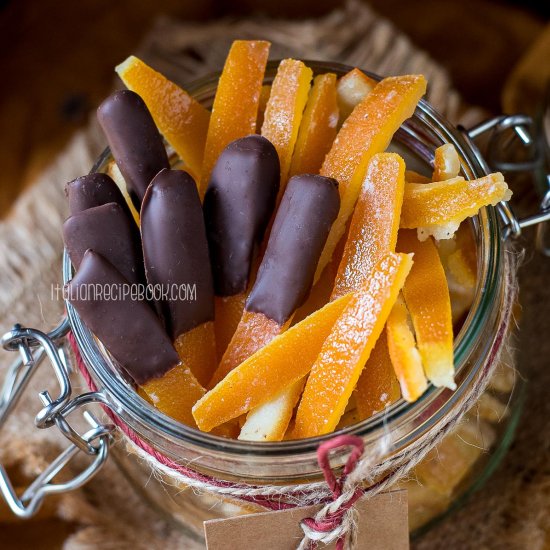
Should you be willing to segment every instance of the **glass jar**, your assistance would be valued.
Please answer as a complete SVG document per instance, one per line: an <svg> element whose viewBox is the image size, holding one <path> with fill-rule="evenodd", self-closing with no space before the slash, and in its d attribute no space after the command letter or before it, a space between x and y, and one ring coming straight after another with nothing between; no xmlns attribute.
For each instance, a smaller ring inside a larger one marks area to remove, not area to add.
<svg viewBox="0 0 550 550"><path fill-rule="evenodd" d="M18 498L4 470L0 468L0 490L13 512L22 517L34 516L46 495L80 487L95 474L108 457L110 426L100 424L90 416L84 417L93 428L81 436L65 418L80 407L99 402L109 409L118 423L153 452L176 464L189 465L199 475L209 476L223 482L291 486L324 480L317 459L318 445L338 434L353 434L364 442L366 454L378 452L382 440L391 442L390 450L378 460L397 461L431 437L438 443L399 485L408 489L411 530L417 532L458 504L490 475L509 445L521 410L522 386L515 372L510 351L512 310L515 300L516 276L512 248L507 237L522 227L550 217L546 211L518 223L505 203L496 208L484 208L466 225L475 243L477 258L477 281L470 308L455 339L456 391L430 386L423 396L410 405L401 399L368 420L344 426L333 434L304 440L263 443L231 440L200 432L166 417L138 395L133 385L79 318L75 310L67 303L67 319L49 335L17 325L1 339L5 349L19 351L21 357L10 369L0 396L0 428L38 365L47 355L59 381L60 393L55 399L47 392L40 393L44 407L35 418L40 429L56 425L73 444ZM111 455L144 498L198 541L203 537L203 521L265 510L256 504L203 492L198 493L175 477L167 467L155 477L136 445L122 434ZM409 169L430 174L435 149L443 143L453 143L461 159L461 173L467 180L480 177L489 170L471 138L473 134L495 126L488 122L470 133L457 130L439 115L423 100L413 115L396 134L390 146L404 157ZM82 358L86 380L93 392L71 398L68 369L57 348L69 328L72 332L72 342ZM80 450L93 458L89 466L71 480L56 485L52 479ZM211 108L219 73L188 85L188 91L207 108ZM343 65L307 62L316 74L334 72L340 77L352 68ZM114 166L110 151L103 152L92 171L110 171ZM346 462L349 452L338 448L331 456L331 465L338 470ZM72 266L66 252L63 261L63 282L72 278ZM278 64L271 61L266 72L266 83L272 81ZM521 117L521 133L528 121ZM171 153L172 164L177 165L176 156Z"/></svg>
<svg viewBox="0 0 550 550"><path fill-rule="evenodd" d="M382 412L364 421L341 429L338 433L354 434L362 438L366 449L374 448L385 434L390 434L393 454L401 453L427 434L432 433L460 406L465 395L483 382L489 371L495 373L477 406L480 413L468 413L458 425L414 471L421 483L408 481L400 483L409 490L411 529L416 530L438 517L482 481L495 466L510 442L520 407L518 386L513 392L515 378L511 355L502 352L511 336L509 329L516 274L508 253L510 246L503 240L498 210L492 207L483 209L469 224L477 246L478 280L471 308L455 340L456 391L431 387L417 402L410 404L401 399ZM335 434L305 440L264 443L228 440L189 428L163 415L142 399L68 303L69 321L78 346L96 386L105 396L109 406L128 427L152 448L178 463L191 463L197 472L223 480L259 484L293 484L323 480L316 456L317 446ZM150 476L150 467L123 446L118 445L113 448L116 462L137 488L156 508L174 519L195 538L202 539L202 521L262 510L254 505L194 492L166 474L162 480ZM404 156L409 168L429 174L435 148L444 143L452 143L460 155L462 175L467 179L481 177L485 171L478 154L463 134L448 123L427 102L421 101L414 115L396 134L391 147ZM219 76L215 74L187 86L188 91L207 108L211 107ZM307 62L316 74L331 72L341 76L352 68L340 65ZM92 171L108 171L112 158L106 149ZM342 451L334 454L332 463L337 467L343 464L347 454ZM72 277L70 261L64 254L64 282ZM277 63L269 63L265 83L272 81Z"/></svg>

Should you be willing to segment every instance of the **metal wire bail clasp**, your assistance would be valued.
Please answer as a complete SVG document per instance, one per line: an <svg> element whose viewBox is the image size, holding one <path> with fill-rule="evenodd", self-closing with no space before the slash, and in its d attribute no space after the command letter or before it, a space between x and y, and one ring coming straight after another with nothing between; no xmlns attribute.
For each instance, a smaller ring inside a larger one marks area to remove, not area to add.
<svg viewBox="0 0 550 550"><path fill-rule="evenodd" d="M488 173L493 170L508 172L531 172L536 175L546 171L545 162L545 156L538 141L534 136L536 129L535 121L529 116L518 114L494 117L467 130L459 125L459 128L483 170ZM547 223L550 219L550 173L546 173L538 213L521 219L517 218L508 202L501 202L497 207L504 224L503 231L504 239L519 237L524 228L536 225L536 246L539 251L546 256L550 256L550 244L546 244L548 229ZM530 159L521 161L501 160L498 153L503 144L503 138L510 129L513 130L525 148L533 147L534 153ZM473 140L490 134L487 150L487 161Z"/></svg>
<svg viewBox="0 0 550 550"><path fill-rule="evenodd" d="M17 495L4 467L0 464L0 491L13 513L22 518L30 518L37 512L46 496L50 494L58 494L79 488L90 480L107 461L111 439L110 435L114 428L113 424L103 424L88 410L82 411L82 416L88 428L82 435L69 422L67 417L79 409L96 402L109 406L102 392L92 392L83 394L71 399L71 385L68 366L61 343L69 328L68 322L66 318L58 327L48 334L32 329L16 325L1 338L2 345L5 350L19 352L19 357L10 366L0 394L0 430L6 422L39 365L47 358L54 372L59 385L59 393L54 399L46 389L38 394L43 406L35 416L35 425L39 428L44 429L56 425L61 432L71 443L29 486L21 496ZM80 451L93 458L87 467L68 481L55 483L54 479Z"/></svg>

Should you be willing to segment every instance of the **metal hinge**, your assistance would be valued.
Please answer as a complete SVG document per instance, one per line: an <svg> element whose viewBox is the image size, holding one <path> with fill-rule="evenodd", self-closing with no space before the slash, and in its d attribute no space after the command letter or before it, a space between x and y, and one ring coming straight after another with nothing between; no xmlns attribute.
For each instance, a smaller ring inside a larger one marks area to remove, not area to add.
<svg viewBox="0 0 550 550"><path fill-rule="evenodd" d="M101 423L89 410L82 410L82 416L90 428L81 435L69 422L67 417L82 407L97 403L109 406L102 392L89 392L71 399L71 384L69 376L70 371L61 342L69 330L69 321L65 318L59 326L48 334L18 325L4 335L1 341L4 350L20 352L18 359L10 366L0 394L0 430L6 422L39 365L47 358L53 370L59 385L59 392L55 400L46 389L38 394L43 406L35 416L35 424L38 428L45 429L55 425L70 442L70 446L63 451L29 486L21 496L17 494L4 467L0 464L0 492L14 514L21 518L29 518L36 513L47 495L58 494L79 488L89 481L101 468L108 457L113 425ZM84 453L92 458L87 467L68 481L55 483L54 479L78 453Z"/></svg>
<svg viewBox="0 0 550 550"><path fill-rule="evenodd" d="M479 164L486 173L496 170L507 173L512 172L531 172L535 175L545 170L545 157L534 137L536 126L535 121L529 116L518 114L516 115L505 115L492 118L479 124L468 130L460 126L458 128L471 148ZM523 229L532 226L537 226L535 243L538 250L546 256L550 256L550 244L546 244L548 230L547 223L550 219L550 174L546 174L542 192L542 198L539 205L539 212L533 215L519 219L508 202L501 202L497 207L504 224L503 235L504 239L520 237ZM513 130L524 147L529 147L533 149L534 153L528 161L500 161L496 152L502 145L502 138L508 130ZM481 153L474 140L489 135L486 159Z"/></svg>

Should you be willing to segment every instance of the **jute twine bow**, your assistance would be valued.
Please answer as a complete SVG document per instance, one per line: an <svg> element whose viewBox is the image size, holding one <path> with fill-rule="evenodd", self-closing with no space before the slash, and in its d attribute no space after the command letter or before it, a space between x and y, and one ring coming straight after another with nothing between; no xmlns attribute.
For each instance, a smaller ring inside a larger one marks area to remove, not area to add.
<svg viewBox="0 0 550 550"><path fill-rule="evenodd" d="M327 504L312 518L302 519L301 526L305 536L299 546L299 550L316 550L318 541L327 544L336 541L336 550L343 550L347 533L352 540L354 529L353 504L364 495L362 484L363 479L356 480L357 476L349 477L355 470L364 451L364 444L362 438L352 435L341 435L323 443L319 447L317 452L318 462L333 496L333 500ZM348 446L353 447L340 478L336 478L329 462L330 451ZM366 464L362 463L361 471L365 469Z"/></svg>

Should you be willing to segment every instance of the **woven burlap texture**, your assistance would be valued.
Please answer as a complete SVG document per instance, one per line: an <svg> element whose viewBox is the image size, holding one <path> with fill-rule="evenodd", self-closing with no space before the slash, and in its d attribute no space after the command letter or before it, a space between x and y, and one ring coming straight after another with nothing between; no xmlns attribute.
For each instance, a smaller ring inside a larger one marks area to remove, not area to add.
<svg viewBox="0 0 550 550"><path fill-rule="evenodd" d="M381 74L424 73L430 82L428 100L453 122L472 123L480 119L481 111L467 107L452 88L447 74L389 23L375 15L363 4L350 2L346 7L321 19L297 22L261 19L231 21L225 20L207 24L189 24L163 19L157 21L138 54L181 85L222 66L230 42L236 38L263 38L272 41L271 58L290 56L312 59L339 61ZM549 339L540 341L536 313L548 300L548 286L544 284L548 266L537 258L527 262L523 301L525 308L521 366L537 383L532 385L528 406L517 440L503 465L487 487L477 494L468 505L414 544L418 549L447 548L481 548L540 549L549 547L546 533L549 529L550 477L547 462L550 437L546 422L550 412L550 400L544 399L544 390L550 381L544 365ZM51 285L61 282L60 268L62 247L60 227L67 213L63 188L65 182L88 171L105 143L93 120L87 130L75 136L64 152L16 204L9 218L0 223L0 328L2 332L16 322L46 330L54 327L62 314L62 301L52 298ZM46 518L60 518L76 526L62 546L69 550L105 547L121 549L202 548L144 504L111 462L86 488L50 501L41 515ZM37 391L53 387L51 372L44 367L36 375L15 413L0 434L0 460L21 483L33 478L66 444L54 429L41 431L34 428L33 417L39 407ZM0 504L0 523L11 521L8 512ZM3 351L0 360L4 368L14 359ZM82 383L75 378L75 391L83 390ZM41 528L31 521L27 529ZM0 547L8 547L0 536Z"/></svg>

